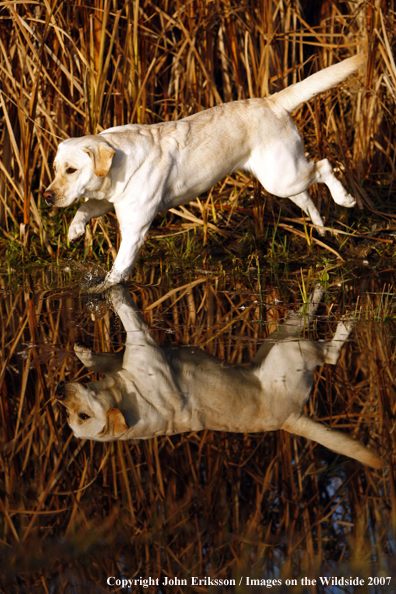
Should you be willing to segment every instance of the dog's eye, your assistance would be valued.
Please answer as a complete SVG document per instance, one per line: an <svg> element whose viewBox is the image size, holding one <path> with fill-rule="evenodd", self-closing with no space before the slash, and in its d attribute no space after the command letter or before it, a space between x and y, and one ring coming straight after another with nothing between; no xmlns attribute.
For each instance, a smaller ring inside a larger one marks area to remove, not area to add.
<svg viewBox="0 0 396 594"><path fill-rule="evenodd" d="M80 419L85 420L89 419L90 417L90 416L84 413L80 413L79 416Z"/></svg>
<svg viewBox="0 0 396 594"><path fill-rule="evenodd" d="M76 172L77 170L77 169L70 167L69 166L66 170L66 174L72 174Z"/></svg>

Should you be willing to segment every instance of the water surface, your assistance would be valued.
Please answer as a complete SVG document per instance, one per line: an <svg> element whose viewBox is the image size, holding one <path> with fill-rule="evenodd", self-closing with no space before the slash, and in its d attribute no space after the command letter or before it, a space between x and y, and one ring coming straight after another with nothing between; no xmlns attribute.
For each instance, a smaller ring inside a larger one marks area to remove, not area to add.
<svg viewBox="0 0 396 594"><path fill-rule="evenodd" d="M100 443L75 439L68 427L64 410L52 396L59 381L86 381L101 377L85 369L72 352L75 341L83 341L97 352L116 352L124 346L124 329L106 301L81 295L66 266L49 270L36 270L16 283L6 276L1 279L0 303L2 332L1 383L2 448L1 469L2 583L6 592L92 592L117 591L115 580L134 579L132 591L150 591L143 580L152 578L151 592L257 592L270 585L281 592L393 592L395 587L394 552L395 500L393 482L395 391L395 290L391 274L351 274L349 278L329 275L328 287L317 317L305 336L318 340L330 340L341 317L352 314L357 321L337 365L318 368L306 414L369 444L391 463L384 470L373 470L304 439L280 431L248 435L206 431L133 442ZM253 270L242 278L204 274L166 278L154 269L138 284L129 283L130 292L159 344L194 345L232 364L249 363L263 339L281 323L287 313L298 309L314 284L311 270L270 277ZM337 584L325 588L319 577L364 578L365 586ZM301 579L318 580L317 585L301 585ZM213 579L230 580L229 584L211 585Z"/></svg>

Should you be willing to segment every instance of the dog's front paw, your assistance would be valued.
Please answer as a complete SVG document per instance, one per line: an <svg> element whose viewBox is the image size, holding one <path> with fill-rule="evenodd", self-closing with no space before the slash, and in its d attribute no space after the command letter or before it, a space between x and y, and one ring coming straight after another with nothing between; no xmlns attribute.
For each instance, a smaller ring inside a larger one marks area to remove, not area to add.
<svg viewBox="0 0 396 594"><path fill-rule="evenodd" d="M129 295L129 292L126 286L122 284L116 284L109 289L106 294L106 299L114 308L121 304L125 302Z"/></svg>
<svg viewBox="0 0 396 594"><path fill-rule="evenodd" d="M82 288L85 293L92 294L102 294L115 285L106 277L99 279L95 279L90 286L85 285Z"/></svg>
<svg viewBox="0 0 396 594"><path fill-rule="evenodd" d="M81 341L79 341L74 344L74 352L80 354L87 354L92 352L91 348L83 342Z"/></svg>
<svg viewBox="0 0 396 594"><path fill-rule="evenodd" d="M68 232L68 236L69 242L73 242L77 240L82 236L84 235L85 231L85 225L82 223L78 223L71 226L70 227Z"/></svg>
<svg viewBox="0 0 396 594"><path fill-rule="evenodd" d="M91 349L83 343L82 342L78 342L74 344L74 350L75 354L78 358L86 367L90 367L92 364L94 355Z"/></svg>
<svg viewBox="0 0 396 594"><path fill-rule="evenodd" d="M103 277L103 269L93 267L85 276L81 283L81 290L83 293L94 294L101 294L103 293L112 287L124 281L121 273L120 273L114 268Z"/></svg>

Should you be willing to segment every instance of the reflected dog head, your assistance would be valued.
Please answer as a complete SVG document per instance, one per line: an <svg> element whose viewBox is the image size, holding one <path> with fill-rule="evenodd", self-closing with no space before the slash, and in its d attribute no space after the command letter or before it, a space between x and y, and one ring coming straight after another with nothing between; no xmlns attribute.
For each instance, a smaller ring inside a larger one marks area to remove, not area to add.
<svg viewBox="0 0 396 594"><path fill-rule="evenodd" d="M66 408L69 426L77 438L104 441L111 441L117 439L129 428L120 410L115 407L116 399L116 391L114 379L108 378L99 382L93 382L85 385L75 382L60 383L57 387L55 393L55 398Z"/></svg>
<svg viewBox="0 0 396 594"><path fill-rule="evenodd" d="M62 207L67 207L84 196L89 197L90 193L100 190L112 164L115 151L105 140L97 136L85 136L81 138L71 138L60 143L54 162L55 178L44 193L47 204Z"/></svg>

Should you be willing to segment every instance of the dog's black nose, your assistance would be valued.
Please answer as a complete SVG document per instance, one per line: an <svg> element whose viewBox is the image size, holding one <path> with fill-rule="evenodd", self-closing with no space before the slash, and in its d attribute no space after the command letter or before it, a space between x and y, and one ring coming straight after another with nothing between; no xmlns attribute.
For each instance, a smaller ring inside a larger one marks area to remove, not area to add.
<svg viewBox="0 0 396 594"><path fill-rule="evenodd" d="M66 395L65 392L65 387L66 383L64 382L60 382L57 386L55 392L55 397L59 400L60 400L64 399Z"/></svg>
<svg viewBox="0 0 396 594"><path fill-rule="evenodd" d="M44 197L48 205L53 205L54 196L55 196L53 191L47 189L44 193Z"/></svg>

